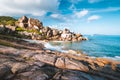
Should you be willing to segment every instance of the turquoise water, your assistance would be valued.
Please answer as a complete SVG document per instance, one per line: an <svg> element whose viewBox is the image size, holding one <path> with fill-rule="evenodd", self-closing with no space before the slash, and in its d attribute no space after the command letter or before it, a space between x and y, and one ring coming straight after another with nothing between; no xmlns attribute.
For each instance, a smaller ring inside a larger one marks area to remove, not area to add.
<svg viewBox="0 0 120 80"><path fill-rule="evenodd" d="M107 35L91 35L93 36L89 35L87 35L85 36L89 39L87 41L77 42L71 42L73 43L67 42L62 42L52 43L51 41L51 44L58 47L58 46L62 48L62 49L69 50L69 49L76 50L80 50L84 52L84 53L90 55L88 56L99 57L104 57L118 59L120 60L120 36L117 36L113 35L115 36L111 35L113 36Z"/></svg>

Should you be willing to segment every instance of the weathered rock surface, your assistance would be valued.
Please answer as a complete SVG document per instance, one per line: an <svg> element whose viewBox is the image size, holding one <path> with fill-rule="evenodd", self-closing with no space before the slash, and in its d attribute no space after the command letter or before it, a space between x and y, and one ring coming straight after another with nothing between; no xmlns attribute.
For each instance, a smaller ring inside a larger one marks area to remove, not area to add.
<svg viewBox="0 0 120 80"><path fill-rule="evenodd" d="M28 18L25 16L21 16L23 17L19 18L17 25L17 26L29 29L39 29L43 27L42 21L41 23L38 19Z"/></svg>
<svg viewBox="0 0 120 80"><path fill-rule="evenodd" d="M37 44L34 44L33 49L31 45L30 49L28 46L30 46L30 42L28 45L24 44L24 41L22 41L21 40L21 45L24 45L25 47L20 49L18 48L8 47L0 45L0 79L5 80L120 80L120 62L115 61L102 58L92 58L88 56L82 54L78 55L74 53L75 54L69 53L63 53L56 51L49 50L43 49L43 47L41 46L42 48L37 47L36 48ZM16 43L19 40L14 40L14 42L13 42L9 40L8 42L11 42L14 46L15 42L17 45L17 46L20 45L19 43Z"/></svg>
<svg viewBox="0 0 120 80"><path fill-rule="evenodd" d="M37 19L29 18L28 21L28 28L29 26L31 30L31 28L39 29L43 28L43 26L42 22L41 22Z"/></svg>
<svg viewBox="0 0 120 80"><path fill-rule="evenodd" d="M26 16L23 16L18 20L18 24L17 25L21 27L27 28L28 26L28 18Z"/></svg>

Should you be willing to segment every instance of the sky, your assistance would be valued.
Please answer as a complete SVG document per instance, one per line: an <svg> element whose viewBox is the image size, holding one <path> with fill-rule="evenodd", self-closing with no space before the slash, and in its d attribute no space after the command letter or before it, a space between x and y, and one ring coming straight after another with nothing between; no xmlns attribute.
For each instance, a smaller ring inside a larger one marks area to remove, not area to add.
<svg viewBox="0 0 120 80"><path fill-rule="evenodd" d="M29 17L36 18L43 22L44 26L49 26L55 28L62 29L67 28L74 32L78 33L87 34L97 34L116 35L120 35L120 0L0 0L0 16L11 16L19 18L20 17L24 15Z"/></svg>

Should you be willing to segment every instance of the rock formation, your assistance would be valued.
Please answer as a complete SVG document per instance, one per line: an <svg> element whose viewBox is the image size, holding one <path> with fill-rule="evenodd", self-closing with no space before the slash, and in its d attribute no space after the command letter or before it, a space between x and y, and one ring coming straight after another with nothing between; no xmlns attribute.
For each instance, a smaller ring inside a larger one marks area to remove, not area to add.
<svg viewBox="0 0 120 80"><path fill-rule="evenodd" d="M29 18L28 21L28 26L31 28L29 29L33 28L38 29L44 28L43 27L42 21L41 23L38 19Z"/></svg>
<svg viewBox="0 0 120 80"><path fill-rule="evenodd" d="M42 21L41 23L38 19L28 18L25 16L21 17L18 21L18 22L17 26L29 29L41 29L43 26Z"/></svg>
<svg viewBox="0 0 120 80"><path fill-rule="evenodd" d="M27 28L28 26L28 18L25 16L21 16L23 17L19 18L18 23L17 25L21 27Z"/></svg>
<svg viewBox="0 0 120 80"><path fill-rule="evenodd" d="M37 30L37 34L36 32L35 34L36 31L32 31L27 32L28 31L19 32L24 35L28 35L31 36L31 39L47 40L53 40L68 41L79 41L86 40L86 38L85 38L80 34L76 34L67 29L62 30L64 31L56 29L48 27L43 27L43 26L42 22L36 19L30 18L26 18L28 17L24 16L22 17L18 20L18 24L17 25L26 29L27 30L34 30L32 29ZM30 32L31 32L33 33L31 34Z"/></svg>

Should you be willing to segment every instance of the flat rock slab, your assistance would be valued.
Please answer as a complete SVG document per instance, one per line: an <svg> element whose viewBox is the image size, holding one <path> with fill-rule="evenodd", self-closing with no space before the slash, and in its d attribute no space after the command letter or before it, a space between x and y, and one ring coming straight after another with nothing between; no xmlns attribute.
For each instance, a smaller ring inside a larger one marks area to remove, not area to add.
<svg viewBox="0 0 120 80"><path fill-rule="evenodd" d="M55 51L47 50L41 49L43 50L20 49L9 47L4 46L0 46L0 78L4 80L6 79L19 80L120 80L120 62L105 59L99 58L95 59L88 57L90 56L82 55L78 55L78 56L74 54L63 53Z"/></svg>

